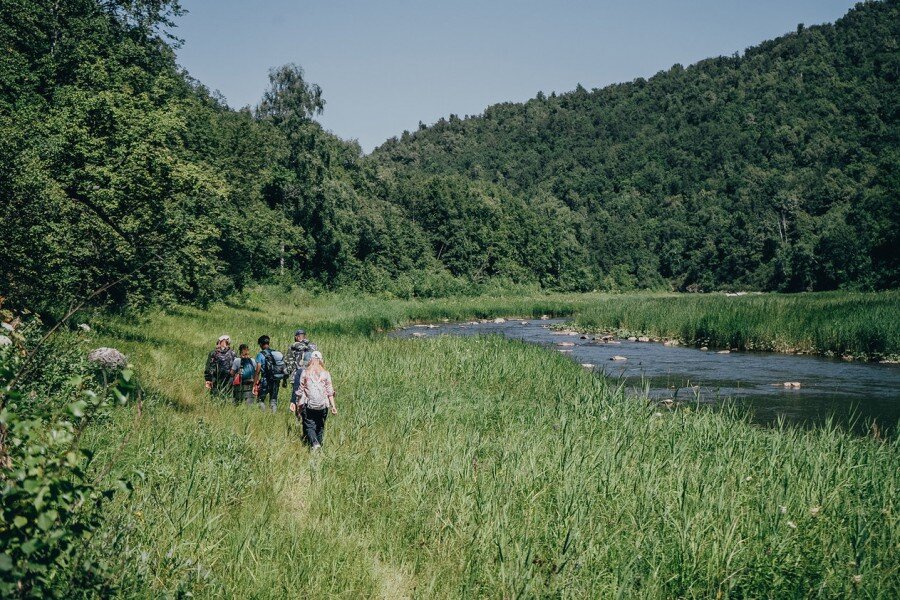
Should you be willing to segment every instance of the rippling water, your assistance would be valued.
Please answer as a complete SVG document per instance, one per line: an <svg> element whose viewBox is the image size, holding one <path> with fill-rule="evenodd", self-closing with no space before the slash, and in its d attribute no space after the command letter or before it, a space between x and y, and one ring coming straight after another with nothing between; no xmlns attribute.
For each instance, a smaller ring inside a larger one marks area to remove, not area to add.
<svg viewBox="0 0 900 600"><path fill-rule="evenodd" d="M407 327L390 334L399 337L447 335L499 335L542 345L553 351L563 351L576 362L593 365L589 368L613 378L623 378L628 386L638 389L649 386L651 396L660 400L673 399L678 402L699 402L705 404L721 404L727 397L750 407L756 422L770 424L780 417L791 423L808 424L822 423L829 417L858 431L866 431L874 420L883 429L893 429L900 419L900 366L842 361L820 357L751 352L732 352L727 354L649 342L629 342L621 339L612 344L575 335L561 335L550 328L565 322L561 320L515 322L466 324L456 323ZM799 382L801 388L785 388L784 382ZM612 361L613 356L626 357L626 361Z"/></svg>

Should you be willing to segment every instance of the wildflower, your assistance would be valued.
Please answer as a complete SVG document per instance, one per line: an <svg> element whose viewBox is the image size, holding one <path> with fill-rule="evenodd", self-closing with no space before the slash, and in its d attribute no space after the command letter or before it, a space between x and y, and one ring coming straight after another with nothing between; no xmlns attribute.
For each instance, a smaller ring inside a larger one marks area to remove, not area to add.
<svg viewBox="0 0 900 600"><path fill-rule="evenodd" d="M852 576L852 582L856 585L858 585L862 583L862 576L859 574L857 574Z"/></svg>
<svg viewBox="0 0 900 600"><path fill-rule="evenodd" d="M661 412L655 412L654 414L653 412L653 417L661 417L663 416Z"/></svg>
<svg viewBox="0 0 900 600"><path fill-rule="evenodd" d="M753 480L752 476L749 476L749 475L745 478L745 482L751 482Z"/></svg>
<svg viewBox="0 0 900 600"><path fill-rule="evenodd" d="M779 506L779 510L781 514L786 514L787 512L787 507L782 505L783 506Z"/></svg>
<svg viewBox="0 0 900 600"><path fill-rule="evenodd" d="M797 529L797 527L796 523L790 520L786 523L789 528L793 529Z"/></svg>
<svg viewBox="0 0 900 600"><path fill-rule="evenodd" d="M821 506L814 506L810 508L810 512L811 516L815 517L819 514L821 510Z"/></svg>

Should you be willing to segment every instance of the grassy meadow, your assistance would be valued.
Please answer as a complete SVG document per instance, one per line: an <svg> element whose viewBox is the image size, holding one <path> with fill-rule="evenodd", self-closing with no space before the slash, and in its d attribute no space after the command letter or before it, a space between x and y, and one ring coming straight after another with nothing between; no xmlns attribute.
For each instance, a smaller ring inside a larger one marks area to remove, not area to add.
<svg viewBox="0 0 900 600"><path fill-rule="evenodd" d="M105 339L130 354L147 391L142 415L128 407L92 429L87 443L97 452L93 465L103 477L131 477L136 491L115 501L98 540L118 548L121 594L131 597L171 596L276 598L312 595L349 598L564 597L897 597L900 593L898 498L900 461L898 437L880 441L853 437L834 428L765 430L728 411L661 410L588 373L560 354L496 337L402 340L373 333L405 322L548 313L594 315L604 296L557 296L403 301L294 293L261 288L241 305L151 313L139 318L107 317L94 325ZM322 349L334 377L340 414L329 418L325 449L314 456L299 443L297 428L284 407L277 415L211 400L202 389L202 364L217 335L227 332L237 344L270 333L278 348L286 346L293 328L303 325Z"/></svg>
<svg viewBox="0 0 900 600"><path fill-rule="evenodd" d="M578 327L586 330L613 331L623 335L647 335L677 339L689 345L762 351L797 352L875 360L900 359L900 291L884 292L840 292L789 294L766 294L729 297L722 294L696 295L638 295L597 297L583 310L579 310L575 321Z"/></svg>

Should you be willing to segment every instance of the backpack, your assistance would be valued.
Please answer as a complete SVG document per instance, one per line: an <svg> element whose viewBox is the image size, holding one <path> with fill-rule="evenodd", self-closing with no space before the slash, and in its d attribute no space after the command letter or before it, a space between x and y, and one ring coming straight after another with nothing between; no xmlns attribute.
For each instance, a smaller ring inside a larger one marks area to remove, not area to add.
<svg viewBox="0 0 900 600"><path fill-rule="evenodd" d="M306 406L311 409L321 410L330 406L326 392L324 382L320 379L315 379L307 374L307 401Z"/></svg>
<svg viewBox="0 0 900 600"><path fill-rule="evenodd" d="M212 360L216 366L217 371L226 375L229 373L233 361L235 357L232 351L221 352L214 350L211 354Z"/></svg>
<svg viewBox="0 0 900 600"><path fill-rule="evenodd" d="M263 367L267 380L271 380L280 381L286 377L286 365L283 354L279 352L270 350L266 350L262 352L266 358L265 366Z"/></svg>
<svg viewBox="0 0 900 600"><path fill-rule="evenodd" d="M252 381L255 374L255 366L252 359L248 358L241 358L241 366L240 373L242 382L246 383Z"/></svg>

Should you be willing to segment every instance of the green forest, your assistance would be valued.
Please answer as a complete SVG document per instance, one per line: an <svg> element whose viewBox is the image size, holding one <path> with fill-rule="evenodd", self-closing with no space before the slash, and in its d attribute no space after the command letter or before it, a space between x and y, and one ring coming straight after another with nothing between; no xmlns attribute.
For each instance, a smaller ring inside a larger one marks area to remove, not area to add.
<svg viewBox="0 0 900 600"><path fill-rule="evenodd" d="M805 27L753 48L626 83L487 107L482 115L449 118L389 140L369 154L321 126L328 94L296 64L274 65L255 105L237 109L178 65L179 0L0 0L0 598L482 598L700 598L899 597L897 495L900 478L894 378L900 355L900 129L900 0L862 3L834 24ZM218 393L207 384L213 345L285 350L307 333L334 376L327 443L304 448L301 422L286 407L303 396L266 376L273 412L257 410L261 372L242 374L247 357L232 364ZM718 361L736 388L779 398L777 420L765 424L720 391L728 382L675 362ZM666 369L663 397L653 396L642 369L653 360ZM640 388L598 362L639 369ZM844 421L825 413L833 399L854 412ZM776 362L778 367L754 387L746 375ZM821 407L825 421L784 420ZM443 324L475 333L467 338L438 334ZM582 363L574 347L611 354ZM755 351L829 356L766 356ZM512 337L531 326L536 338Z"/></svg>
<svg viewBox="0 0 900 600"><path fill-rule="evenodd" d="M211 302L256 282L301 283L312 289L355 289L407 298L463 293L482 285L527 285L566 291L649 289L704 291L733 288L784 291L893 288L900 282L897 247L900 218L900 150L896 101L900 71L900 1L861 3L835 24L804 28L731 57L713 58L687 68L677 65L653 77L589 91L579 85L573 92L488 107L481 116L450 118L387 142L367 157L356 142L339 139L314 120L325 108L326 94L293 64L272 68L269 86L256 106L236 110L176 65L177 22L183 11L176 0L73 0L62 3L2 0L0 79L0 243L5 274L0 289L8 305L51 315L97 289L96 302L114 306Z"/></svg>

